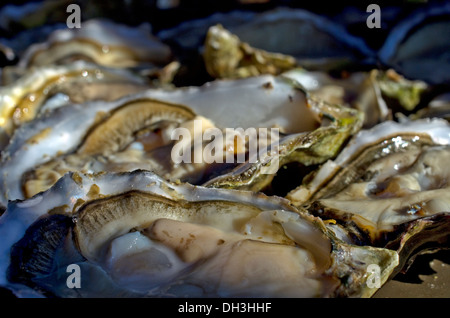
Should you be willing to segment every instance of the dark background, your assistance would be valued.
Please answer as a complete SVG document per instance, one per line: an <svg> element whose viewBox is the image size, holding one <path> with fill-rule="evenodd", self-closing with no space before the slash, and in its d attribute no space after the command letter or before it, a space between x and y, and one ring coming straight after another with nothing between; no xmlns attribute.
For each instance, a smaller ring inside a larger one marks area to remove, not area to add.
<svg viewBox="0 0 450 318"><path fill-rule="evenodd" d="M403 18L415 10L419 10L425 6L447 2L442 0L358 0L336 1L310 0L306 1L284 0L261 0L266 3L247 3L253 0L179 0L179 6L169 9L159 9L155 0L103 1L97 0L93 1L81 0L59 0L33 1L17 0L15 1L1 1L0 9L9 4L20 5L32 2L36 2L51 7L45 14L45 19L48 24L60 22L65 22L68 15L65 10L69 4L79 4L82 12L82 20L97 17L107 17L119 22L131 25L137 25L143 22L151 23L154 33L164 29L172 28L183 22L206 17L217 12L229 12L235 10L247 10L257 12L263 12L280 6L304 9L327 17L344 24L351 33L363 37L371 47L376 48L380 46L392 27ZM366 25L366 18L371 13L366 12L367 6L372 3L381 6L382 24L381 29L369 29ZM0 28L0 37L11 37L25 28L19 24L11 23L8 28Z"/></svg>

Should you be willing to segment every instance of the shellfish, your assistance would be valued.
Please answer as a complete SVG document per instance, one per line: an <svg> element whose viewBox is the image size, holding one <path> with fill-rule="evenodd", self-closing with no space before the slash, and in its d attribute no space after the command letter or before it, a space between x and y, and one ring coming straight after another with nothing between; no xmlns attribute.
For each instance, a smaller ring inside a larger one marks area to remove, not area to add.
<svg viewBox="0 0 450 318"><path fill-rule="evenodd" d="M11 202L0 220L0 236L7 238L0 243L0 285L10 288L18 294L41 294L68 297L121 297L125 296L142 297L162 296L167 297L249 297L328 297L345 296L368 297L378 289L368 285L367 265L374 264L379 267L383 284L398 262L397 252L386 249L349 245L336 238L321 220L295 209L284 199L251 192L198 187L187 184L170 184L150 172L136 171L130 173L87 175L72 173L66 175L53 187L28 200ZM74 264L79 268L83 282L81 288L67 289L66 278L61 276L68 266Z"/></svg>
<svg viewBox="0 0 450 318"><path fill-rule="evenodd" d="M56 66L52 65L33 68L28 71L22 76L8 85L0 87L0 148L3 149L8 143L16 128L33 119L50 107L45 107L47 101L54 96L60 96L58 105L74 102L81 102L100 99L107 100L112 100L131 93L140 91L148 87L148 83L144 78L125 70L107 68L82 61L78 61L71 64ZM116 87L115 91L106 93L101 89L101 85L107 85L111 88Z"/></svg>
<svg viewBox="0 0 450 318"><path fill-rule="evenodd" d="M354 234L354 238L359 242L373 246L386 246L399 251L402 266L411 261L417 253L436 248L442 248L448 238L448 213L449 209L448 194L448 175L445 164L450 153L450 127L447 121L438 118L397 123L388 121L378 125L371 129L360 131L341 152L335 160L330 160L307 178L305 183L287 196L295 205L307 207L310 212L323 218L331 218L339 221Z"/></svg>
<svg viewBox="0 0 450 318"><path fill-rule="evenodd" d="M2 194L3 205L9 200L25 198L45 189L68 171L80 171L89 173L103 171L130 171L137 168L153 170L170 180L190 181L195 184L211 178L203 175L208 164L194 165L189 163L176 166L171 158L171 132L180 125L198 119L220 129L231 127L246 129L254 127L270 128L275 127L288 136L283 145L284 156L295 156L297 145L305 151L303 164L322 162L334 155L346 138L360 128L361 120L360 114L349 109L323 104L309 100L306 93L294 82L284 77L261 76L242 80L213 82L202 87L183 88L172 90L151 89L110 102L92 102L87 104L69 105L55 109L39 119L22 126L3 153L1 165L0 182L5 185ZM255 116L239 116L239 109L244 106L255 110ZM160 129L161 138L151 132ZM237 102L230 98L230 92L238 98ZM307 145L315 145L308 153ZM24 186L24 181L33 186ZM329 125L327 119L335 122ZM320 125L324 126L315 133ZM304 134L310 130L313 134Z"/></svg>

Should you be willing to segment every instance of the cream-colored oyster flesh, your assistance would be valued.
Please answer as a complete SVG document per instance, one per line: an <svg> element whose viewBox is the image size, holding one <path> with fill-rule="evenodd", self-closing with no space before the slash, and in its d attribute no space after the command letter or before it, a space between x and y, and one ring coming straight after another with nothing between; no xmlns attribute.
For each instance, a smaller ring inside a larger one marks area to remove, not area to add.
<svg viewBox="0 0 450 318"><path fill-rule="evenodd" d="M382 9L382 30L370 30L368 12L350 6L328 17L302 8L287 0L285 7L268 0L239 1L239 5L226 3L227 12L213 12L219 4L206 1L197 12L189 10L197 5L179 1L153 1L110 4L81 0L82 26L69 27L67 4L46 0L41 7L37 3L0 8L0 22L0 293L7 289L16 297L83 298L273 298L408 297L421 292L398 282L425 282L423 297L434 297L445 283L435 259L447 261L450 232L450 137L448 40L450 3L416 3L405 13L396 6ZM390 293L390 288L402 286L409 290Z"/></svg>
<svg viewBox="0 0 450 318"><path fill-rule="evenodd" d="M395 226L415 219L449 211L450 207L449 191L447 184L450 174L442 163L450 159L450 148L441 146L435 147L430 146L423 149L414 149L392 157L378 160L367 167L368 174L373 173L373 177L349 185L337 194L319 200L320 204L327 208L345 212L352 216L352 220L360 227L370 233L373 239L378 238L380 232L392 232Z"/></svg>
<svg viewBox="0 0 450 318"><path fill-rule="evenodd" d="M124 96L133 92L144 90L148 85L145 79L125 70L110 69L82 61L59 66L45 66L32 68L15 81L10 84L0 88L0 109L1 149L7 145L16 128L24 123L32 120L44 111L47 102L53 95L62 94L60 104L66 104L74 101L81 102L98 99L111 100ZM98 92L100 84L107 85L117 85L118 90L109 93L106 98ZM96 89L95 93L83 93L83 89L89 86Z"/></svg>
<svg viewBox="0 0 450 318"><path fill-rule="evenodd" d="M294 57L299 65L308 69L319 69L324 70L354 62L363 56L370 56L374 53L361 39L350 34L345 27L321 16L306 10L283 7L279 7L265 12L237 11L226 13L217 13L206 18L197 20L193 23L183 23L173 29L163 30L157 34L162 40L174 42L184 50L198 50L203 46L205 37L210 27L220 24L243 42L248 43L251 47Z"/></svg>
<svg viewBox="0 0 450 318"><path fill-rule="evenodd" d="M450 121L450 93L446 93L442 94L439 94L432 99L426 107L420 109L416 112L410 115L409 114L409 118L413 120L424 118L442 118Z"/></svg>
<svg viewBox="0 0 450 318"><path fill-rule="evenodd" d="M305 166L320 164L337 155L345 142L361 128L364 116L361 112L348 108L330 104L324 102L308 96L308 104L311 108L313 112L317 113L321 119L322 126L309 132L289 135L278 140L260 153L257 160L249 161L244 164L240 165L229 173L221 175L207 182L203 185L212 187L242 189L256 191L260 191L270 184L278 170L284 165L293 162L301 163Z"/></svg>
<svg viewBox="0 0 450 318"><path fill-rule="evenodd" d="M329 218L336 220L349 230L359 242L374 246L384 246L398 251L400 255L400 265L398 270L405 270L418 253L444 247L448 239L448 215L450 207L448 182L450 175L445 164L450 157L450 129L447 121L438 119L426 119L400 123L386 122L377 126L370 130L363 130L354 137L335 160L328 162L312 174L308 181L287 196L295 205L306 207L311 213L325 219Z"/></svg>
<svg viewBox="0 0 450 318"><path fill-rule="evenodd" d="M196 183L209 179L206 170L210 165L206 162L174 164L171 154L175 144L171 133L177 128L186 128L194 139L204 136L195 136L195 121L199 120L202 126L200 133L209 128L216 128L223 133L228 128L244 129L277 128L281 134L291 135L296 132L313 131L321 124L328 125L320 116L345 117L343 132L336 135L338 144L359 126L356 114L347 114L354 119L345 119L346 109L329 106L308 105L306 93L289 80L281 77L263 76L243 80L214 82L199 88L193 87L168 90L151 89L110 102L95 101L83 104L69 105L52 110L39 120L28 123L19 129L17 134L5 150L2 158L0 178L2 183L8 186L3 189L3 201L28 197L46 189L68 171L79 171L89 173L103 171L131 171L135 169L151 170L171 180L189 181ZM223 144L225 157L230 150L233 155L247 150L234 149L234 141L224 139ZM239 109L244 106L256 110L255 116L239 116ZM320 134L315 138L322 143L326 141ZM334 129L332 125L324 131L330 130L332 137ZM309 157L320 156L324 149ZM192 139L182 141L190 141L192 146L196 141ZM230 98L230 92L236 99Z"/></svg>
<svg viewBox="0 0 450 318"><path fill-rule="evenodd" d="M402 161L412 160L400 155L405 151L418 145L447 145L449 141L449 130L447 121L438 118L432 119L428 118L416 121L407 121L400 123L388 121L366 130L362 130L356 134L334 160L329 160L318 169L307 182L291 192L287 197L297 205L307 204L322 197L339 192L351 182L366 172L367 163L386 157L388 160L392 154L398 161L392 160L391 164L400 169ZM384 170L381 164L378 169L386 173L393 173L393 168ZM359 171L353 168L359 164L363 167Z"/></svg>
<svg viewBox="0 0 450 318"><path fill-rule="evenodd" d="M10 204L7 210L0 218L0 233L10 238L1 243L0 283L18 293L39 290L69 296L73 292L56 279L66 263L75 262L84 270L92 268L103 273L76 291L78 295L96 297L106 294L116 298L121 295L179 297L369 297L378 289L368 284L367 266L374 263L381 268L381 283L385 282L398 263L397 253L387 249L357 246L345 243L333 235L321 220L293 207L284 199L253 192L195 187L188 184L171 184L149 172L137 171L130 173L89 175L67 174L53 187L31 199ZM25 252L21 246L30 246L31 252ZM54 235L45 237L46 230L51 230ZM98 286L106 286L107 291L98 290ZM41 251L54 257L45 257ZM39 270L32 264L39 264ZM7 256L11 251L13 258Z"/></svg>
<svg viewBox="0 0 450 318"><path fill-rule="evenodd" d="M392 119L392 115L387 103L384 99L379 78L386 77L385 73L375 69L368 72L355 72L345 77L338 78L332 76L327 73L318 71L309 71L300 68L296 68L285 72L282 75L292 79L300 83L308 91L310 95L331 104L344 106L356 109L360 111L364 114L364 120L363 127L368 128L387 120ZM404 98L408 101L410 99Z"/></svg>

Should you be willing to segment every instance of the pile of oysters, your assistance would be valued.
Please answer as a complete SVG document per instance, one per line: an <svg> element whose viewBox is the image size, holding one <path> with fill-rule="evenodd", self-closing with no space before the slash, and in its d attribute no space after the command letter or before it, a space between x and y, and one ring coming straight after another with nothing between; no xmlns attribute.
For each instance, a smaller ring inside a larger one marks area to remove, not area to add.
<svg viewBox="0 0 450 318"><path fill-rule="evenodd" d="M0 104L0 286L18 297L371 297L395 276L408 270L418 255L448 248L450 231L450 44L444 34L450 34L450 4L432 1L407 14L390 29L382 46L375 50L337 21L300 8L280 7L262 12L232 10L185 22L171 28L155 31L150 24L129 25L102 17L86 17L76 29L58 23L29 27L13 38L0 40L0 52L6 62L1 69ZM3 24L24 24L33 8L28 5L2 7L0 14ZM248 133L242 138L224 133L230 130L256 133L257 152ZM174 148L189 154L180 161L174 160ZM174 138L181 129L189 134Z"/></svg>

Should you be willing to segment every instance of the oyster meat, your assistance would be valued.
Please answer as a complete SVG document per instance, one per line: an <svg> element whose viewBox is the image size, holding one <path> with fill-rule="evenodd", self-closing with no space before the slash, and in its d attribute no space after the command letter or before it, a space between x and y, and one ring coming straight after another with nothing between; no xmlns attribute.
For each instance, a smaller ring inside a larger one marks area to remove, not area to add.
<svg viewBox="0 0 450 318"><path fill-rule="evenodd" d="M355 240L374 246L387 246L400 252L402 266L418 251L422 252L428 249L446 247L449 233L448 212L450 207L448 182L450 175L445 164L450 156L450 127L447 121L436 118L401 122L384 122L369 130L360 131L333 161L329 161L311 175L302 186L288 194L287 198L297 206L308 206L309 211L324 218L337 220L353 233Z"/></svg>
<svg viewBox="0 0 450 318"><path fill-rule="evenodd" d="M343 142L361 126L361 115L356 111L315 101L296 83L284 77L261 76L242 80L215 82L199 88L194 87L171 90L149 90L110 102L92 102L84 104L68 105L53 110L40 119L22 126L4 151L0 169L0 183L5 185L2 192L2 201L5 206L7 201L29 197L49 187L68 171L79 171L89 173L104 171L131 171L135 169L151 170L172 181L179 180L198 184L215 176L206 170L210 165L204 162L199 164L184 163L179 165L172 161L174 142L171 137L174 129L181 127L189 130L198 119L202 124L203 129L217 127L223 130L230 127L245 129L252 128L276 128L287 137L281 141L280 154L269 155L249 166L244 163L242 169L255 171L249 176L250 184L239 177L232 177L247 183L246 188L260 189L271 180L261 175L260 169L278 158L284 161L299 161L306 165L320 163L335 155ZM235 148L233 140L223 140L224 156L230 151L234 154L247 151ZM254 117L239 116L238 108L244 105L249 109L257 109ZM228 96L230 92L239 97L238 103ZM229 183L214 181L215 186ZM241 188L236 182L230 187ZM245 90L247 98L240 97ZM259 165L259 169L250 168ZM192 138L196 138L194 130Z"/></svg>
<svg viewBox="0 0 450 318"><path fill-rule="evenodd" d="M47 295L96 297L151 296L180 297L250 297L330 297L343 296L366 297L377 291L368 284L367 265L374 264L381 269L381 283L385 281L398 263L398 253L388 249L350 245L336 238L320 219L292 207L287 200L252 192L198 187L187 184L172 184L149 172L135 171L130 173L87 175L75 173L66 174L55 186L29 200L12 202L0 219L0 235L8 239L0 242L0 284L12 289L17 294L31 294L36 290ZM82 286L76 289L67 288L64 273L70 264L80 267Z"/></svg>
<svg viewBox="0 0 450 318"><path fill-rule="evenodd" d="M53 97L57 95L58 101L53 100L53 107L72 102L84 102L90 100L111 100L148 88L148 81L142 77L127 71L103 67L82 61L78 61L70 64L36 67L31 69L18 79L7 85L0 88L0 148L4 148L8 143L15 129L24 123L32 120L46 109L50 108L46 102ZM107 85L109 90L114 87L114 91L107 94L101 89L101 85Z"/></svg>
<svg viewBox="0 0 450 318"><path fill-rule="evenodd" d="M0 151L0 286L21 297L371 297L424 256L448 248L450 236L450 171L445 164L450 160L448 42L443 35L448 33L450 8L447 3L411 4L407 13L395 6L383 8L382 30L370 30L366 12L354 7L323 15L322 9L307 11L298 3L265 1L257 6L242 0L238 6L202 1L200 12L187 2L173 1L110 3L82 0L83 15L82 28L66 26L66 1L43 1L38 5L4 6L0 13ZM107 18L114 11L121 19ZM211 12L225 6L227 12Z"/></svg>

